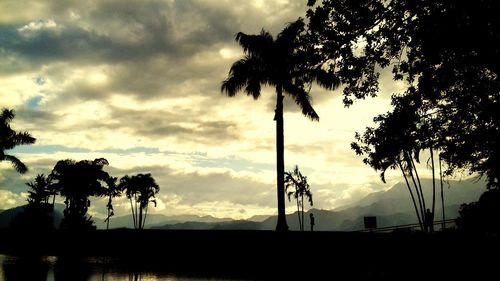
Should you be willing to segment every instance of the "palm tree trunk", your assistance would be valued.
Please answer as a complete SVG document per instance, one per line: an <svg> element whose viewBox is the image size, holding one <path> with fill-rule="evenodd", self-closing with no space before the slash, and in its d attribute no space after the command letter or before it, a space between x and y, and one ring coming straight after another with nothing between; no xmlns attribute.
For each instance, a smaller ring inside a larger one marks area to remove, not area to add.
<svg viewBox="0 0 500 281"><path fill-rule="evenodd" d="M143 213L143 207L141 206L139 206L139 221L138 226L139 224L139 229L142 229Z"/></svg>
<svg viewBox="0 0 500 281"><path fill-rule="evenodd" d="M135 216L134 209L132 201L132 200L131 196L130 199L129 197L130 201L132 215L134 227L134 229L138 228L136 226L136 221Z"/></svg>
<svg viewBox="0 0 500 281"><path fill-rule="evenodd" d="M301 227L301 223L300 208L299 198L300 197L296 196L297 213L298 217L299 227L300 230L302 230ZM298 192L296 188L296 193Z"/></svg>
<svg viewBox="0 0 500 281"><path fill-rule="evenodd" d="M108 213L107 211L108 215L107 213L107 225L106 230L109 230L109 226L110 214L110 207L111 201L112 199L110 194L107 208Z"/></svg>
<svg viewBox="0 0 500 281"><path fill-rule="evenodd" d="M108 208L108 212L106 222L107 223L106 226L106 230L109 230L109 225L110 215L110 211Z"/></svg>
<svg viewBox="0 0 500 281"><path fill-rule="evenodd" d="M301 212L302 218L301 223L302 223L301 227L301 231L304 231L304 199L303 201L304 196L302 192L301 194Z"/></svg>
<svg viewBox="0 0 500 281"><path fill-rule="evenodd" d="M137 195L135 193L134 196L134 200L135 216L136 225L135 227L136 229L140 228L140 223L138 215L138 209L137 205L138 205L137 199Z"/></svg>
<svg viewBox="0 0 500 281"><path fill-rule="evenodd" d="M411 156L410 154L410 159L412 163L412 168L414 169L415 175L418 185L420 193L422 197L422 201L424 212L426 209L425 199L424 195L420 179L418 173L418 171L416 167L415 162Z"/></svg>
<svg viewBox="0 0 500 281"><path fill-rule="evenodd" d="M144 229L145 227L145 223L148 212L148 205L146 205L145 209L145 213L144 215L142 228Z"/></svg>
<svg viewBox="0 0 500 281"><path fill-rule="evenodd" d="M434 152L432 146L431 144L430 149L430 153L432 169L432 213L431 211L432 217L432 221L428 223L431 231L432 232L434 227L433 226L435 210L435 194L436 190L435 179L435 169L434 156Z"/></svg>
<svg viewBox="0 0 500 281"><path fill-rule="evenodd" d="M441 195L442 213L442 230L444 230L446 226L445 223L445 209L444 198L443 185L442 166L441 160L441 156L439 154L439 165L440 183Z"/></svg>
<svg viewBox="0 0 500 281"><path fill-rule="evenodd" d="M276 88L277 98L277 102L275 115L276 125L276 139L277 171L277 182L278 216L277 222L276 231L283 232L289 230L286 222L285 205L284 178L284 133L283 110L283 101L282 86L278 85Z"/></svg>
<svg viewBox="0 0 500 281"><path fill-rule="evenodd" d="M410 184L407 178L402 165L400 161L398 161L398 163L404 178L407 186L410 193L411 197L416 213L421 230L424 231L424 228L420 217L419 210L417 206L413 192L412 192Z"/></svg>
<svg viewBox="0 0 500 281"><path fill-rule="evenodd" d="M424 225L425 227L425 210L423 207L421 195L419 191L419 189L414 176L413 173L413 161L410 160L411 156L409 153L405 152L405 156L408 167L409 166L408 170L410 174L413 184L414 185L418 200L421 218Z"/></svg>

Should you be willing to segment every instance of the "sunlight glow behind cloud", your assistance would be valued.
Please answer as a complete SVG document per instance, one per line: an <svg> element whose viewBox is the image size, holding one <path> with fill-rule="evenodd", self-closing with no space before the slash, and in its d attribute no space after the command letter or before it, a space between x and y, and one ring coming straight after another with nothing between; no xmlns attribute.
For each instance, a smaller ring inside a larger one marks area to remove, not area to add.
<svg viewBox="0 0 500 281"><path fill-rule="evenodd" d="M2 165L0 171L0 209L23 203L21 192L27 191L24 183L39 173L48 174L58 160L107 158L111 165L105 169L115 176L151 172L161 187L159 207L149 211L167 214L208 214L220 217L246 218L258 214L275 213L275 124L273 114L275 96L272 88L264 87L261 100L256 101L242 93L232 99L220 94L220 84L226 77L232 63L243 54L233 37L237 32L258 33L263 27L275 35L288 23L305 14L307 0L245 1L176 0L166 1L36 1L24 0L0 2L0 39L0 53L4 58L0 63L0 106L16 109L17 116L12 125L17 130L28 131L37 138L37 144L12 151L30 166L30 174L20 176L7 165ZM367 194L391 186L381 184L378 175L362 163L349 148L355 131L362 131L376 114L386 112L390 107L388 96L402 87L387 78L383 78L381 97L358 102L348 109L343 107L339 90L332 93L312 87L314 105L321 122L313 122L302 116L293 102L285 101L285 161L287 171L297 163L310 180L316 208L331 209L358 199ZM105 201L97 200L92 210L95 216L103 216ZM127 202L117 201L117 215L128 212ZM293 203L288 210L293 211Z"/></svg>

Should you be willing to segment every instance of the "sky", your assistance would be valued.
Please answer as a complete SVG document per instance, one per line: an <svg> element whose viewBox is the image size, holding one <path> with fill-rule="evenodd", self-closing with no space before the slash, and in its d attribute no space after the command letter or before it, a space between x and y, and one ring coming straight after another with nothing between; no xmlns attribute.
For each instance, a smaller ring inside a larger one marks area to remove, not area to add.
<svg viewBox="0 0 500 281"><path fill-rule="evenodd" d="M18 131L28 131L38 140L34 145L22 146L10 151L28 165L30 172L24 175L17 174L8 163L0 163L0 209L25 204L27 187L24 183L41 173L48 174L59 159L83 160L104 157L111 163L104 169L115 177L150 172L161 188L157 208L150 208L150 212L168 215L193 214L242 219L257 215L276 214L275 124L273 120L275 95L272 88L263 88L262 97L256 101L242 93L231 99L220 92L221 82L226 78L231 64L242 56L242 50L233 39L238 31L255 35L263 28L275 36L289 22L305 15L307 0L144 0L77 1L1 0L0 8L0 106L14 109L17 115L11 126ZM382 72L379 97L359 101L349 108L343 108L341 89L331 92L313 86L311 93L320 121L314 122L301 115L293 101L285 98L285 170L292 170L296 164L308 178L313 195L315 209L332 209L354 202L372 192L388 189L402 178L396 173L387 176L388 184L381 183L378 173L363 164L350 148L356 131L360 132L371 123L374 116L390 110L389 96L403 87L400 83L392 81L388 73ZM94 198L89 212L96 217L104 217L105 199ZM129 214L129 202L122 198L115 201L115 215ZM295 205L287 202L287 213L294 212Z"/></svg>

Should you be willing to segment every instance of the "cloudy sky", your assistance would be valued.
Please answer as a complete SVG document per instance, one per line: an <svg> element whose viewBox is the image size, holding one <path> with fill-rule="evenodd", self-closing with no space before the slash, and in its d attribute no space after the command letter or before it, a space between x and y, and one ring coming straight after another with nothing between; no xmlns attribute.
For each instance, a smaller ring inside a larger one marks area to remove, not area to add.
<svg viewBox="0 0 500 281"><path fill-rule="evenodd" d="M274 114L274 93L272 88L265 88L261 99L256 101L242 94L232 99L220 94L220 83L225 79L231 64L243 54L233 37L237 32L258 33L263 28L276 35L286 24L305 14L307 0L237 0L77 1L1 0L0 8L0 106L14 109L18 113L12 127L17 130L28 131L38 140L35 145L18 147L11 152L27 163L31 171L25 175L16 174L8 163L0 163L0 210L25 203L26 183L38 173L48 174L58 160L106 158L111 164L105 169L114 176L150 172L160 185L159 206L153 211L168 214L207 214L219 217L246 218L255 214L276 214ZM292 102L285 100L285 162L287 171L297 164L310 181L316 208L332 209L360 198L371 192L386 189L401 178L396 174L388 179L388 184L382 184L376 172L365 166L349 147L355 133L371 123L372 117L389 109L389 96L401 86L384 77L379 98L361 101L346 110L341 103L340 91L328 92L312 87L313 102L321 122L313 122L303 117ZM96 216L103 216L104 200L94 199L91 211ZM119 200L116 205L117 215L129 212L125 200ZM294 204L289 204L288 212L293 212Z"/></svg>

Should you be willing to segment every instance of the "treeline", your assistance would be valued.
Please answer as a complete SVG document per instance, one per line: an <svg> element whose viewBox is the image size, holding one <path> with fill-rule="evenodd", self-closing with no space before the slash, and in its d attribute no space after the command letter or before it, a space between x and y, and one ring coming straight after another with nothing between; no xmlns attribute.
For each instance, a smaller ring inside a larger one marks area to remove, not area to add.
<svg viewBox="0 0 500 281"><path fill-rule="evenodd" d="M124 195L129 199L131 208L133 222L136 229L144 229L150 203L156 204L155 196L159 191L159 187L154 178L149 174L126 175L119 179L102 170L109 162L103 158L98 159L77 161L68 159L58 161L49 175L39 174L31 181L26 183L29 188L27 202L24 211L18 214L11 222L11 227L17 229L41 229L46 230L54 228L53 221L54 208L57 196L63 197L65 206L62 220L58 228L72 230L91 230L96 228L93 223L92 217L88 214L88 210L91 205L90 197L104 197L108 199L106 206L107 210L107 228L109 228L109 220L114 214L113 199Z"/></svg>

